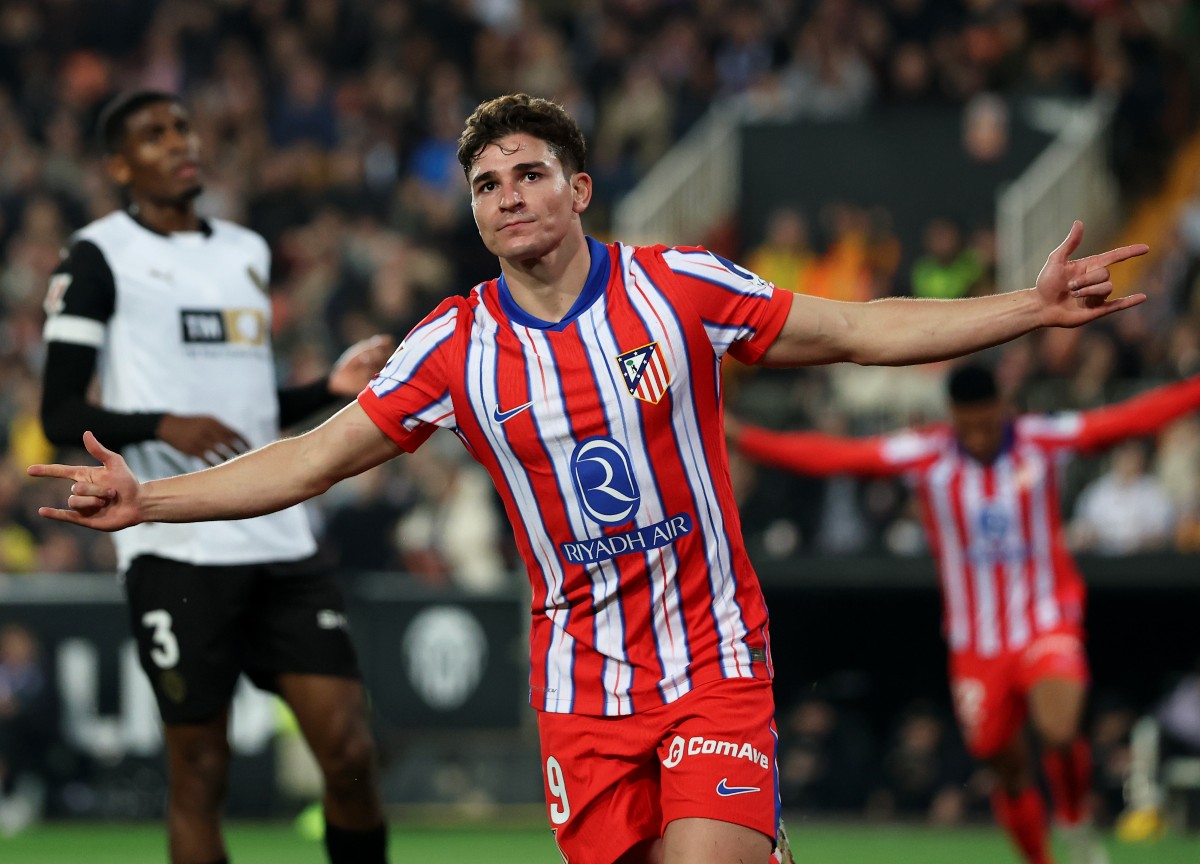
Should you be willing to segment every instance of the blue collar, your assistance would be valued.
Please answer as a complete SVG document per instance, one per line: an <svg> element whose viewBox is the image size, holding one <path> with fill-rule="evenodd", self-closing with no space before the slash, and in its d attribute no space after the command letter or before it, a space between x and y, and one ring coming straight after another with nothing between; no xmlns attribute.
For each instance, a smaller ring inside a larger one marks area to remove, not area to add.
<svg viewBox="0 0 1200 864"><path fill-rule="evenodd" d="M603 294L610 277L610 255L606 245L590 237L586 238L590 254L590 269L582 291L565 317L556 323L540 319L523 310L513 298L503 273L497 280L499 302L503 312L513 324L541 330L563 331Z"/></svg>

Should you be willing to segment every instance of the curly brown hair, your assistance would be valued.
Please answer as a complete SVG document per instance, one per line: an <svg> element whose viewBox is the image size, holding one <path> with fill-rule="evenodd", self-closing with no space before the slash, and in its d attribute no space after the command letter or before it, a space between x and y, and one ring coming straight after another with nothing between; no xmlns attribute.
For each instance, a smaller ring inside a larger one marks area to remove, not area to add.
<svg viewBox="0 0 1200 864"><path fill-rule="evenodd" d="M562 163L567 174L584 171L586 162L586 146L583 134L578 124L560 105L549 100L522 93L501 96L480 104L468 119L458 144L457 156L465 174L469 175L471 167L486 146L509 135L524 133L546 142L552 152Z"/></svg>

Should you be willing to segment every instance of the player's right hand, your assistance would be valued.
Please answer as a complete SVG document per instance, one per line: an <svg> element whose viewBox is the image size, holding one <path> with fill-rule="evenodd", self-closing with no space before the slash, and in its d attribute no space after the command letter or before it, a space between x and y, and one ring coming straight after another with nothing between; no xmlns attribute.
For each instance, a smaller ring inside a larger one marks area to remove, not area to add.
<svg viewBox="0 0 1200 864"><path fill-rule="evenodd" d="M139 500L141 486L121 455L105 448L89 430L83 437L84 446L91 455L102 463L98 466L49 465L37 464L28 467L27 472L30 476L68 479L73 481L65 509L40 507L37 514L49 519L77 524L103 531L114 531L143 522Z"/></svg>
<svg viewBox="0 0 1200 864"><path fill-rule="evenodd" d="M185 416L165 414L159 422L156 432L157 438L186 454L201 458L210 465L216 465L251 449L249 443L238 433L211 416Z"/></svg>

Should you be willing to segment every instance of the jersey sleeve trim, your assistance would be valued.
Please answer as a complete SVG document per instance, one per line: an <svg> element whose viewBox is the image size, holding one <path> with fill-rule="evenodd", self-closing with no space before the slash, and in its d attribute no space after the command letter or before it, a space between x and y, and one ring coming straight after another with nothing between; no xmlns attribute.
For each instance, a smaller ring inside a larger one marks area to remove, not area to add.
<svg viewBox="0 0 1200 864"><path fill-rule="evenodd" d="M58 341L101 349L105 340L106 326L104 322L80 316L62 314L48 318L43 329L43 339L47 342Z"/></svg>
<svg viewBox="0 0 1200 864"><path fill-rule="evenodd" d="M781 332L791 308L794 296L791 292L774 287L769 303L753 336L747 340L735 342L730 349L730 353L742 363L753 364L760 361Z"/></svg>
<svg viewBox="0 0 1200 864"><path fill-rule="evenodd" d="M383 406L381 398L368 387L358 395L357 401L371 420L393 441L406 452L413 453L421 446L438 427L424 422L418 422L414 428L410 429Z"/></svg>

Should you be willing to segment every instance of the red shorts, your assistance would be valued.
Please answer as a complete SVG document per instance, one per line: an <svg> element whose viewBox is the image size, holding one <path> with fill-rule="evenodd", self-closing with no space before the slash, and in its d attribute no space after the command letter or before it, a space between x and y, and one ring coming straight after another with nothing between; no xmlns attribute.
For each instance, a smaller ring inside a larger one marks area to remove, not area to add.
<svg viewBox="0 0 1200 864"><path fill-rule="evenodd" d="M996 754L1020 731L1026 721L1028 693L1040 681L1056 678L1087 682L1090 678L1082 631L1070 628L1041 634L1022 649L984 659L968 651L951 654L950 675L955 711L969 751L978 759L984 760Z"/></svg>
<svg viewBox="0 0 1200 864"><path fill-rule="evenodd" d="M538 718L547 812L561 854L568 864L611 864L639 842L661 837L670 821L682 818L707 818L746 826L774 839L779 815L773 694L770 681L735 677L706 683L671 704L625 717L600 717L540 712Z"/></svg>

